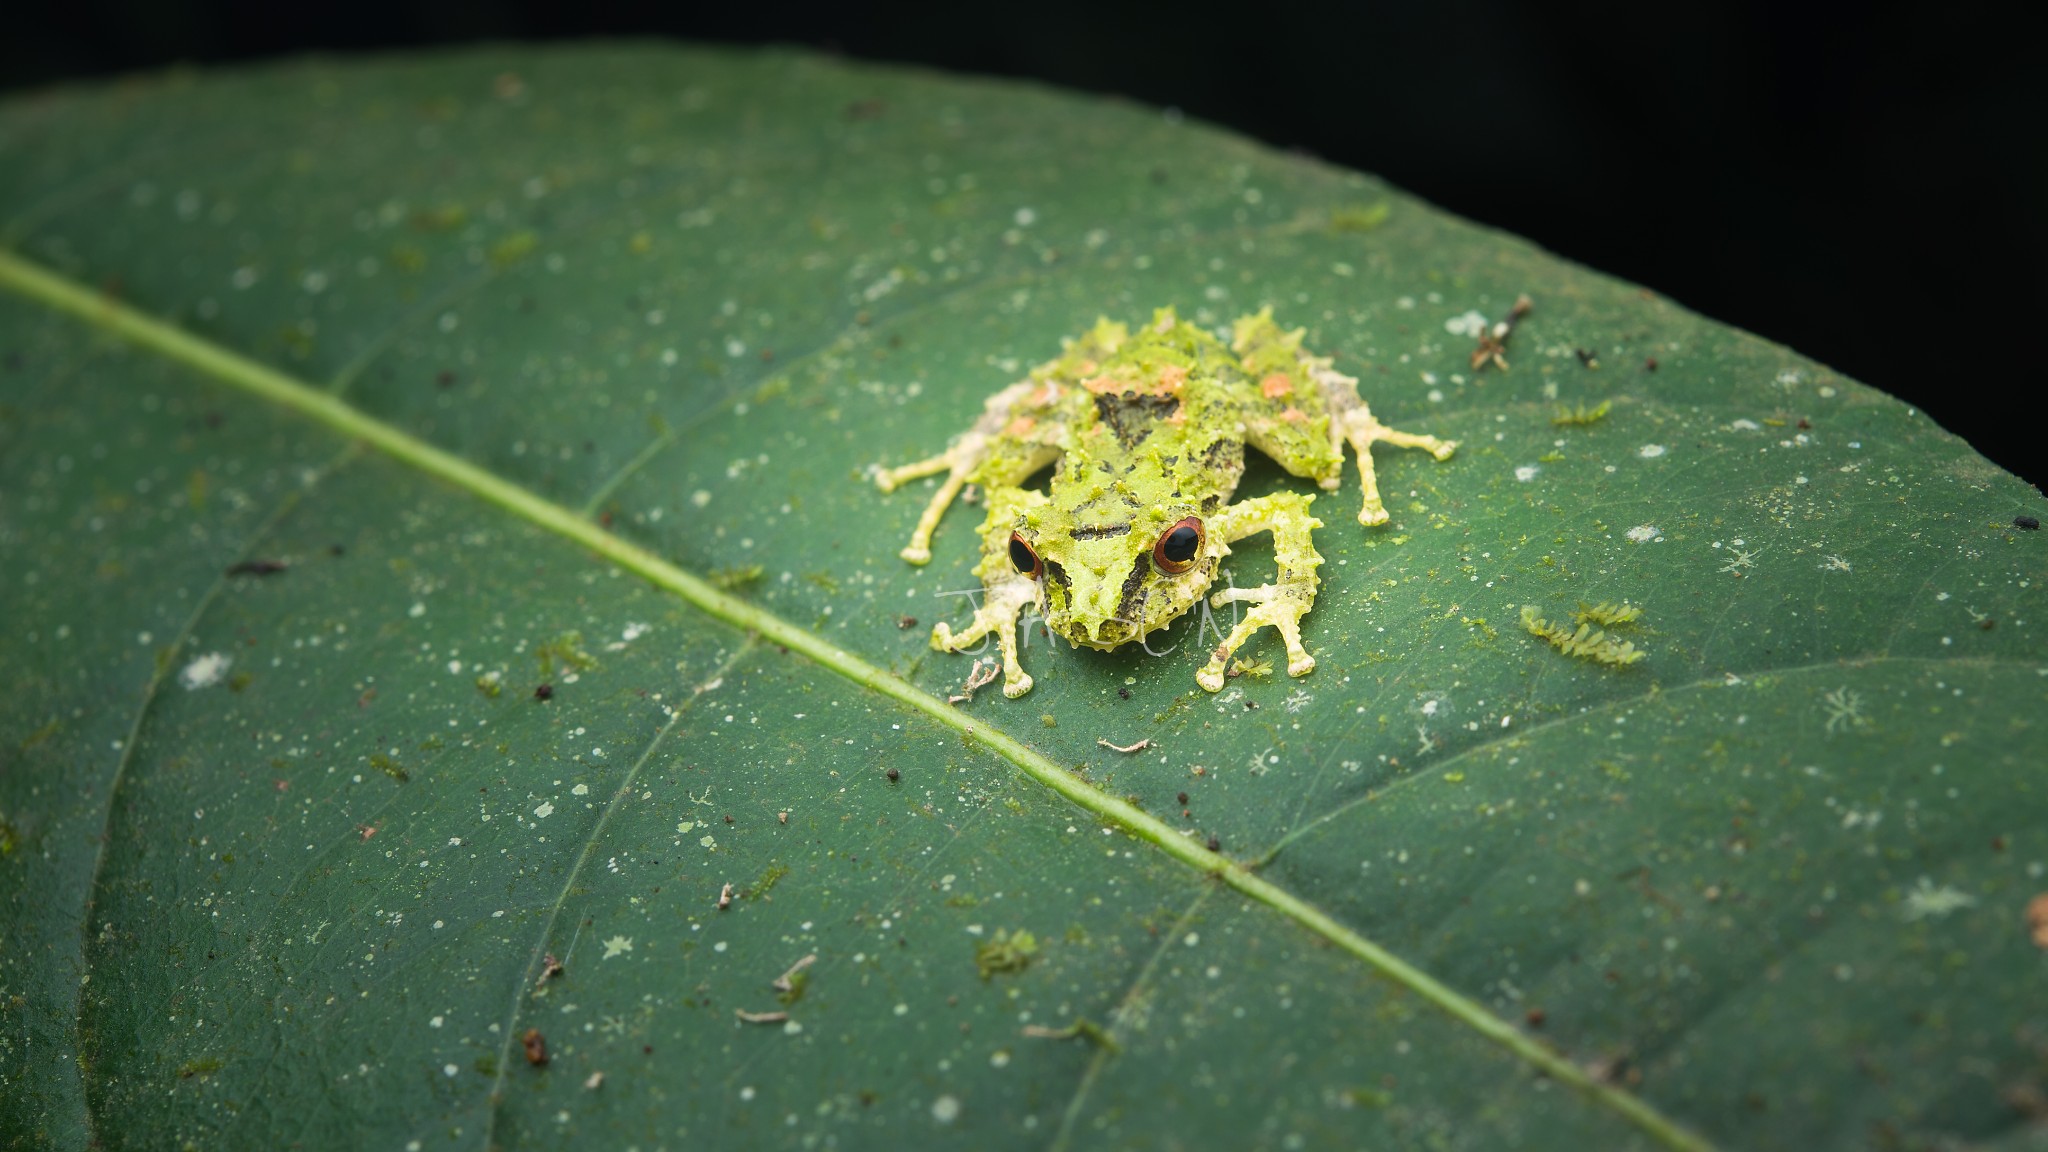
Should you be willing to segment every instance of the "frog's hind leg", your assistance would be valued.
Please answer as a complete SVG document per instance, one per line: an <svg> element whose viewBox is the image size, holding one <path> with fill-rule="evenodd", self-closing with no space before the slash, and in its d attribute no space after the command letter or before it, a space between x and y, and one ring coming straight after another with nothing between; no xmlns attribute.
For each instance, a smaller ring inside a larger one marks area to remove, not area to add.
<svg viewBox="0 0 2048 1152"><path fill-rule="evenodd" d="M1312 531L1322 523L1309 513L1313 497L1291 492L1282 492L1233 504L1211 523L1210 531L1219 532L1227 543L1265 530L1273 533L1275 558L1279 569L1276 582L1255 588L1229 588L1211 595L1210 606L1217 608L1236 601L1254 605L1214 650L1210 659L1197 673L1198 684L1210 692L1221 690L1232 655L1259 629L1270 625L1279 631L1287 649L1289 675L1302 676L1313 670L1316 662L1301 643L1299 621L1313 604L1318 583L1316 569L1323 561L1313 546Z"/></svg>
<svg viewBox="0 0 2048 1152"><path fill-rule="evenodd" d="M1371 446L1376 442L1426 450L1438 461L1447 460L1458 446L1458 442L1395 430L1378 422L1357 392L1356 379L1334 371L1323 361L1317 364L1313 373L1331 414L1331 439L1348 441L1357 457L1364 500L1358 518L1361 525L1372 526L1385 523L1389 518L1378 490ZM1321 482L1325 488L1334 490L1342 481L1334 475Z"/></svg>

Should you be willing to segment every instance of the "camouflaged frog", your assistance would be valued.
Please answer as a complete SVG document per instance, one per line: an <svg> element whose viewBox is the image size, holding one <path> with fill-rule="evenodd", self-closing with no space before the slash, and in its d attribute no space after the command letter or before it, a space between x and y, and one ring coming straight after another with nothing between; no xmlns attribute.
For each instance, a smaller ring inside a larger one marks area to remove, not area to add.
<svg viewBox="0 0 2048 1152"><path fill-rule="evenodd" d="M1364 491L1359 523L1378 526L1388 519L1377 489L1370 446L1377 441L1427 450L1439 461L1451 456L1457 443L1393 430L1374 420L1351 378L1301 346L1303 330L1283 331L1267 310L1235 321L1230 345L1165 308L1137 331L1104 319L1059 356L987 400L983 416L943 454L875 474L885 493L915 478L945 473L901 555L915 565L929 562L931 537L945 509L969 482L981 486L987 506L979 574L986 592L968 628L937 624L930 640L936 650L959 651L993 632L1001 648L1006 696L1019 697L1033 686L1017 657L1017 616L1034 603L1052 632L1075 645L1110 650L1166 627L1208 592L1233 541L1271 531L1278 578L1258 588L1227 587L1209 598L1214 607L1237 601L1253 605L1196 674L1202 688L1219 690L1234 652L1260 627L1273 626L1287 645L1289 674L1304 676L1316 663L1300 641L1300 619L1313 605L1322 559L1312 544L1312 496L1287 491L1229 504L1243 471L1247 442L1292 474L1338 489L1346 442L1356 453ZM1025 479L1056 463L1047 491L1022 488Z"/></svg>

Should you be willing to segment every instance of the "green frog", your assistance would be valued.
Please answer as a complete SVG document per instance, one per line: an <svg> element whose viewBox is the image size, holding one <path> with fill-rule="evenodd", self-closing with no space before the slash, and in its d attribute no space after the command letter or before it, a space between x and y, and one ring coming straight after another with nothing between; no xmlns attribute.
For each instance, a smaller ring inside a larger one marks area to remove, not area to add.
<svg viewBox="0 0 2048 1152"><path fill-rule="evenodd" d="M1304 330L1282 330L1268 309L1235 320L1229 345L1168 307L1136 330L1104 318L1055 358L986 400L984 413L945 453L876 474L884 493L914 479L944 473L901 556L915 565L930 562L930 542L945 510L969 484L979 485L987 506L979 574L985 591L967 628L937 624L930 639L935 650L959 651L993 633L1001 651L1005 695L1019 698L1033 686L1018 657L1017 624L1025 605L1035 605L1051 632L1077 646L1111 650L1163 629L1208 595L1231 544L1259 532L1272 532L1276 578L1256 588L1227 587L1208 597L1213 608L1240 601L1251 606L1195 674L1203 689L1219 691L1234 653L1260 628L1274 627L1286 646L1290 675L1305 676L1316 663L1301 641L1300 620L1313 604L1319 582L1312 495L1286 491L1232 503L1250 444L1292 474L1338 489L1347 442L1356 455L1364 492L1359 522L1371 527L1388 521L1376 481L1370 446L1376 442L1426 450L1440 461L1451 457L1457 442L1394 430L1376 421L1357 391L1357 382L1302 346ZM1026 489L1024 482L1049 465L1055 467L1047 490Z"/></svg>

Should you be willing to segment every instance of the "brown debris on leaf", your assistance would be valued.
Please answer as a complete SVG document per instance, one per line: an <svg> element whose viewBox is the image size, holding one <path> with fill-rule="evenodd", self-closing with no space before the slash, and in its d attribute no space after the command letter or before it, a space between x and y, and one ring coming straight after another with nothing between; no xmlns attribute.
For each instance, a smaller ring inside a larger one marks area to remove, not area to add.
<svg viewBox="0 0 2048 1152"><path fill-rule="evenodd" d="M536 987L543 985L552 978L563 973L565 968L552 953L544 955L541 969L536 980Z"/></svg>
<svg viewBox="0 0 2048 1152"><path fill-rule="evenodd" d="M949 696L947 700L948 704L957 704L971 701L976 690L994 680L1000 667L996 662L977 659L970 669L970 675L963 685L960 693Z"/></svg>
<svg viewBox="0 0 2048 1152"><path fill-rule="evenodd" d="M1480 333L1477 346L1471 355L1470 366L1475 372L1480 371L1489 363L1506 372L1509 366L1504 355L1508 341L1515 327L1534 307L1529 295L1523 294L1518 297L1505 319Z"/></svg>

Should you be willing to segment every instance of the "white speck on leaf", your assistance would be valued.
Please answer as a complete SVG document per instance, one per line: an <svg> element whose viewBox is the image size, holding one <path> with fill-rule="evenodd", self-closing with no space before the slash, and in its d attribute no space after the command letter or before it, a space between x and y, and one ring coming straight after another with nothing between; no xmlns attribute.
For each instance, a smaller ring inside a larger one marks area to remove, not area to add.
<svg viewBox="0 0 2048 1152"><path fill-rule="evenodd" d="M622 954L633 951L633 939L619 935L614 935L603 942L604 953L601 959L607 960Z"/></svg>
<svg viewBox="0 0 2048 1152"><path fill-rule="evenodd" d="M1538 465L1523 465L1514 468L1514 474L1517 481L1525 483L1532 481L1541 470Z"/></svg>
<svg viewBox="0 0 2048 1152"><path fill-rule="evenodd" d="M1824 731L1831 734L1841 731L1866 725L1868 721L1862 712L1863 701L1859 693L1842 686L1823 695L1822 701L1826 716Z"/></svg>
<svg viewBox="0 0 2048 1152"><path fill-rule="evenodd" d="M1463 314L1447 320L1444 325L1446 332L1455 335L1475 338L1485 332L1487 325L1486 318L1475 310L1469 310Z"/></svg>
<svg viewBox="0 0 2048 1152"><path fill-rule="evenodd" d="M220 683L233 663L233 658L225 653L213 652L196 657L179 672L178 679L181 686L189 691L205 688Z"/></svg>
<svg viewBox="0 0 2048 1152"><path fill-rule="evenodd" d="M1631 528L1626 532L1626 536L1631 542L1641 543L1650 541L1656 538L1659 532L1656 526L1646 524Z"/></svg>
<svg viewBox="0 0 2048 1152"><path fill-rule="evenodd" d="M961 1103L956 1097L949 1094L938 1097L931 1106L931 1113L935 1121L941 1124L952 1124L958 1117L961 1110Z"/></svg>
<svg viewBox="0 0 2048 1152"><path fill-rule="evenodd" d="M1646 444L1639 448L1637 453L1640 458L1649 459L1660 457L1665 454L1667 450L1664 446L1656 444Z"/></svg>
<svg viewBox="0 0 2048 1152"><path fill-rule="evenodd" d="M1946 885L1936 888L1928 877L1922 875L1914 888L1906 893L1901 909L1902 918L1910 922L1928 918L1941 919L1956 911L1974 906L1977 902L1976 898L1952 886Z"/></svg>
<svg viewBox="0 0 2048 1152"><path fill-rule="evenodd" d="M552 815L554 811L554 805L550 802L544 802L533 810L534 815L540 819L545 819Z"/></svg>

